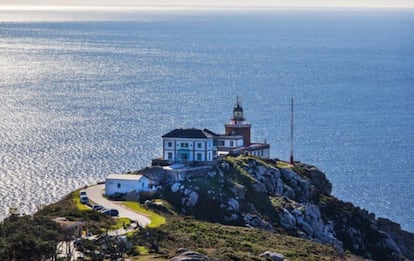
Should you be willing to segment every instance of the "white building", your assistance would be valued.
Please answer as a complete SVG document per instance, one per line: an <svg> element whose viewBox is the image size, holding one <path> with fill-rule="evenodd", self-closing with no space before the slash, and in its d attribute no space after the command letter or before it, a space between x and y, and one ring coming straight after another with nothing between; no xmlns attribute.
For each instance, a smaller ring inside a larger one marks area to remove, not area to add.
<svg viewBox="0 0 414 261"><path fill-rule="evenodd" d="M251 125L244 117L244 112L239 99L237 97L233 110L233 116L229 123L224 124L225 128L225 134L217 134L208 129L175 129L162 136L163 142L163 153L162 158L153 160L153 165L168 165L172 163L205 162L211 161L218 156L246 154L264 158L270 158L270 145L266 143L255 142L251 142Z"/></svg>
<svg viewBox="0 0 414 261"><path fill-rule="evenodd" d="M178 162L182 163L193 162L201 162L212 161L216 153L214 143L214 135L204 130L197 129L191 128L193 129L176 129L162 136L163 140L163 159L172 162Z"/></svg>
<svg viewBox="0 0 414 261"><path fill-rule="evenodd" d="M109 196L117 193L124 194L128 193L132 191L141 192L154 191L156 188L152 183L150 179L142 175L128 174L111 174L106 177L105 184L105 195Z"/></svg>

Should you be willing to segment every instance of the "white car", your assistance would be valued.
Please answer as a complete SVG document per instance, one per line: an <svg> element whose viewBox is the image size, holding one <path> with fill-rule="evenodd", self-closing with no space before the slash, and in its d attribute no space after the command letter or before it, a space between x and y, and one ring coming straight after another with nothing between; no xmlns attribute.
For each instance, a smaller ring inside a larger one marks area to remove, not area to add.
<svg viewBox="0 0 414 261"><path fill-rule="evenodd" d="M81 197L80 195L80 203L85 204L89 202L89 200L87 196L86 195L82 195Z"/></svg>

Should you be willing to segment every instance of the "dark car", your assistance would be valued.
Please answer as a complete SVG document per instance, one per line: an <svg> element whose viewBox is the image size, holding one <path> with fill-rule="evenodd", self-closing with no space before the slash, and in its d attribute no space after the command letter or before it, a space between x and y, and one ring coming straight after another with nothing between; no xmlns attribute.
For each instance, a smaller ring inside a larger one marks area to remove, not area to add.
<svg viewBox="0 0 414 261"><path fill-rule="evenodd" d="M119 215L119 211L116 209L106 209L102 211L102 213L112 216L117 216Z"/></svg>
<svg viewBox="0 0 414 261"><path fill-rule="evenodd" d="M104 209L104 207L100 205L94 205L93 204L92 209L96 211L100 211Z"/></svg>

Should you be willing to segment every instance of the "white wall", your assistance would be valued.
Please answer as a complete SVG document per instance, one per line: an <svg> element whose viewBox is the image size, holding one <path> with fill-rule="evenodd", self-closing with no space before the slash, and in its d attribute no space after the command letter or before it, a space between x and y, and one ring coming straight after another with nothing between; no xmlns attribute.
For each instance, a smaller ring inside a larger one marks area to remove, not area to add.
<svg viewBox="0 0 414 261"><path fill-rule="evenodd" d="M135 180L127 180L107 179L105 182L105 194L107 195L111 195L117 193L127 193L135 190L139 192L142 191L149 191L149 181L146 177L142 177L139 181Z"/></svg>
<svg viewBox="0 0 414 261"><path fill-rule="evenodd" d="M213 160L213 153L214 149L213 142L213 138L205 139L198 139L176 138L163 138L163 159L174 161L181 159L179 154L181 150L183 153L187 154L187 161L209 161ZM168 157L169 153L171 153L171 158ZM200 155L200 157L197 156Z"/></svg>
<svg viewBox="0 0 414 261"><path fill-rule="evenodd" d="M270 153L269 149L265 148L267 149L262 149L249 152L250 155L256 156L264 158L268 158L270 157Z"/></svg>
<svg viewBox="0 0 414 261"><path fill-rule="evenodd" d="M242 137L241 139L229 139L221 138L217 140L220 141L224 141L224 147L239 147L243 146L243 141Z"/></svg>

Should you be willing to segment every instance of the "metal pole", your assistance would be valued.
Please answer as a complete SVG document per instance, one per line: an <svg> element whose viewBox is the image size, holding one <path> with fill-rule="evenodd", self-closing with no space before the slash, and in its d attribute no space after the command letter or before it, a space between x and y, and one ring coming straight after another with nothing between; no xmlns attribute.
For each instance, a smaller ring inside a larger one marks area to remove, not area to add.
<svg viewBox="0 0 414 261"><path fill-rule="evenodd" d="M291 120L290 139L290 163L293 164L294 164L293 149L293 136L294 138L293 129L293 117L294 113L293 102L293 96L291 99Z"/></svg>

